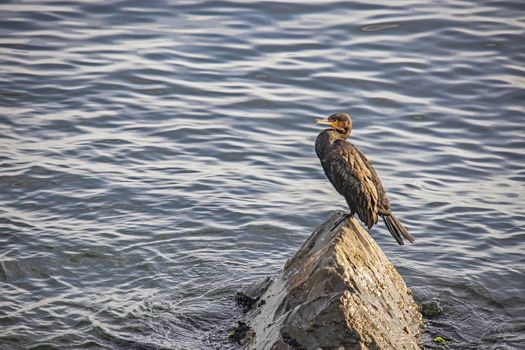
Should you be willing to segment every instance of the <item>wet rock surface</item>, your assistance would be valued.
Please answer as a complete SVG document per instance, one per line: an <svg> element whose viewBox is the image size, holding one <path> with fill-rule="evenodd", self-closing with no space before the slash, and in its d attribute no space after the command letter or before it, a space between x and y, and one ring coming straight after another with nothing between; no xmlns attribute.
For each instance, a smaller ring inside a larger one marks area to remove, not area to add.
<svg viewBox="0 0 525 350"><path fill-rule="evenodd" d="M243 291L244 295L252 301L245 320L250 336L241 342L246 349L267 350L294 349L335 349L339 350L362 349L420 349L418 341L423 319L410 291L394 267L368 233L353 219L344 220L346 214L334 213L316 229L295 255L287 262L282 274L260 281Z"/></svg>

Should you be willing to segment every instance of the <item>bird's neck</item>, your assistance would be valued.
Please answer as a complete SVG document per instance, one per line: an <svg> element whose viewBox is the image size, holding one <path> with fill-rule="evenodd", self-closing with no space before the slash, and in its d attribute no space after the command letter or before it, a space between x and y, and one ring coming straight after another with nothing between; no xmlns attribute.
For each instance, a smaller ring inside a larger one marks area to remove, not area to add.
<svg viewBox="0 0 525 350"><path fill-rule="evenodd" d="M329 136L330 142L332 143L336 141L337 140L345 140L349 137L350 133L349 131L343 133L337 130L333 129L327 129L327 133Z"/></svg>
<svg viewBox="0 0 525 350"><path fill-rule="evenodd" d="M322 161L326 156L331 153L332 148L337 140L345 140L346 136L340 133L334 129L326 129L320 132L316 140L315 145L315 150L317 155Z"/></svg>

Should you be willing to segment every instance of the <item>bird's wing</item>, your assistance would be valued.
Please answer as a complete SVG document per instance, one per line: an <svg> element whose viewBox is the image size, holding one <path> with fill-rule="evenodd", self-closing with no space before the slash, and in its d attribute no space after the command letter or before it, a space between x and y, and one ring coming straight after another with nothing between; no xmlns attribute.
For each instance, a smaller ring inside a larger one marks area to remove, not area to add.
<svg viewBox="0 0 525 350"><path fill-rule="evenodd" d="M368 169L372 177L372 180L374 184L378 194L378 201L379 211L386 211L390 210L391 205L381 181L374 168L373 168L372 164L362 152L358 148L354 146L354 151L358 153L361 159L365 165Z"/></svg>
<svg viewBox="0 0 525 350"><path fill-rule="evenodd" d="M370 228L377 223L378 217L378 192L374 180L375 171L367 165L367 159L351 144L342 140L334 142L333 150L328 157L323 165L330 168L325 170L330 180L338 192L344 196L352 212L356 212L361 220Z"/></svg>

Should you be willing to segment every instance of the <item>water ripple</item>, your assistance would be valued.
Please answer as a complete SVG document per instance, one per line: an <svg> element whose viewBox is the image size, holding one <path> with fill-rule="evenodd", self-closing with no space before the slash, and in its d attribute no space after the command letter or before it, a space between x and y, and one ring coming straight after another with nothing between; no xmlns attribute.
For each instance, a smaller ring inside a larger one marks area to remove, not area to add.
<svg viewBox="0 0 525 350"><path fill-rule="evenodd" d="M400 249L380 225L371 232L398 267L420 301L436 298L444 305L444 316L430 321L425 346L435 348L431 337L438 334L450 340L454 349L490 348L517 349L523 344L524 242L525 213L522 207L525 179L523 111L525 46L522 39L525 28L520 1L444 2L395 1L383 4L333 1L326 2L149 1L122 0L102 2L9 2L0 4L0 185L0 286L4 302L0 307L0 343L10 349L144 348L149 349L235 349L226 337L238 314L231 297L238 287L278 270L311 231L330 211L346 207L325 179L312 148L318 130L312 119L339 111L351 112L354 123L353 140L372 160L390 194L395 211L417 239L418 244Z"/></svg>

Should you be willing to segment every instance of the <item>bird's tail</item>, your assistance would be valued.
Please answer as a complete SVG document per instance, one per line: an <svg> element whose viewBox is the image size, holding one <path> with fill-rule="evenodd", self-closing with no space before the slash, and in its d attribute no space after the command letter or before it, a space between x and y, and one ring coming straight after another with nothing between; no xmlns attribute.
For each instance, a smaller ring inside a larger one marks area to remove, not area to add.
<svg viewBox="0 0 525 350"><path fill-rule="evenodd" d="M414 238L405 228L393 213L389 211L389 213L385 215L381 215L389 231L396 240L399 245L404 245L403 238L404 238L413 244Z"/></svg>

